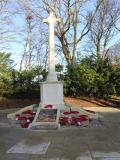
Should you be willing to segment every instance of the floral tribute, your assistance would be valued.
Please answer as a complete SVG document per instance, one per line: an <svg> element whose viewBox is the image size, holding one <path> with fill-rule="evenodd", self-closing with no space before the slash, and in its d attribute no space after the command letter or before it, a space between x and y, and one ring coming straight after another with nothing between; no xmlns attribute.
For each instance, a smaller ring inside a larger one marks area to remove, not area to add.
<svg viewBox="0 0 120 160"><path fill-rule="evenodd" d="M69 125L69 126L71 125L74 126L72 125L76 126L80 126L84 123L88 122L92 119L89 118L89 114L83 114L78 111L72 110L71 109L68 111L64 111L60 113L59 122L61 126L65 126ZM17 124L21 125L19 126L23 128L28 128L30 123L32 123L32 122L34 119L37 111L38 110L33 108L32 110L27 110L21 113L22 114L17 114L16 117L16 124ZM50 104L47 105L43 107L45 108L42 108L47 110L45 111L49 110L57 108L56 107ZM95 112L90 110L84 110L87 111L89 113L95 114ZM44 118L45 120L45 117Z"/></svg>
<svg viewBox="0 0 120 160"><path fill-rule="evenodd" d="M17 114L16 117L16 124L21 124L19 125L23 128L28 128L29 124L32 123L33 120L35 116L36 112L33 110L25 110L27 111L20 113L22 114Z"/></svg>
<svg viewBox="0 0 120 160"><path fill-rule="evenodd" d="M17 124L21 127L24 128L28 128L30 123L32 123L32 121L33 121L37 111L38 107L38 105L37 104L33 105L33 108L31 109L26 110L20 113L21 114L16 114L16 119L15 117L16 123Z"/></svg>
<svg viewBox="0 0 120 160"><path fill-rule="evenodd" d="M44 108L49 109L53 109L53 105L49 104L49 105L44 106Z"/></svg>
<svg viewBox="0 0 120 160"><path fill-rule="evenodd" d="M88 115L81 115L80 112L76 111L68 111L70 112L66 111L68 112L63 112L60 117L59 121L61 125L71 125L80 126L82 122L86 121L90 120L89 119Z"/></svg>

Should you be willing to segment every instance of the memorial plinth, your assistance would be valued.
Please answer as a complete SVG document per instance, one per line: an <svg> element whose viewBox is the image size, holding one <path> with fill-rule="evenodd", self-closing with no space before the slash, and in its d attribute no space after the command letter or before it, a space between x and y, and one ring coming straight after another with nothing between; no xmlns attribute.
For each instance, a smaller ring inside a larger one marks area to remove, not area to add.
<svg viewBox="0 0 120 160"><path fill-rule="evenodd" d="M51 104L57 107L58 108L59 106L64 104L63 97L63 82L55 81L57 82L46 82L48 81L41 83L40 86L41 88L40 89L41 93L40 91L41 95L41 104L40 102L41 107L44 107L46 105Z"/></svg>

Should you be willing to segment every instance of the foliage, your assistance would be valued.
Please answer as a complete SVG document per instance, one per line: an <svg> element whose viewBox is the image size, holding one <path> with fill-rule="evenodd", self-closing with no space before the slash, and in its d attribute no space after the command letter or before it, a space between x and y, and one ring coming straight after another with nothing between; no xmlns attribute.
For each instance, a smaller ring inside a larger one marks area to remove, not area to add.
<svg viewBox="0 0 120 160"><path fill-rule="evenodd" d="M102 58L98 61L95 56L90 56L83 58L79 64L68 65L66 74L64 74L62 70L63 66L59 64L55 66L57 71L62 71L57 79L64 80L64 91L65 95L69 96L78 97L82 96L97 97L107 98L108 96L116 94L116 95L120 95L120 68L116 68L112 66L112 65L108 59L103 60ZM10 58L10 54L4 53L0 53L0 95L3 96L10 96L20 98L35 98L40 97L40 81L44 81L46 79L47 73L45 69L41 66L35 67L30 70L18 71L12 68L13 61ZM40 79L40 78L42 74L43 78L44 79Z"/></svg>
<svg viewBox="0 0 120 160"><path fill-rule="evenodd" d="M86 57L82 60L80 64L69 65L68 68L68 72L65 77L65 95L70 96L78 97L81 96L90 96L106 98L111 95L116 94L120 94L120 86L119 88L120 80L120 69L114 69L110 63L101 59L100 58L99 64L93 57L89 56L91 57Z"/></svg>
<svg viewBox="0 0 120 160"><path fill-rule="evenodd" d="M11 54L5 53L0 53L0 96L9 96L22 98L23 97L30 97L28 98L39 97L40 95L40 84L39 84L41 80L40 81L40 77L41 73L43 76L43 80L46 78L47 72L40 66L35 67L30 70L26 70L22 71L21 72L14 69L13 68L12 66L13 62L10 58Z"/></svg>
<svg viewBox="0 0 120 160"><path fill-rule="evenodd" d="M94 82L96 77L98 77L98 76L94 70L93 69L89 69L82 65L79 64L77 65L68 66L68 74L66 75L65 84L65 94L68 96L88 96L90 94L94 94L91 92L94 88Z"/></svg>
<svg viewBox="0 0 120 160"><path fill-rule="evenodd" d="M114 88L116 95L120 95L120 68L113 68L113 70L111 74L110 80L114 83Z"/></svg>
<svg viewBox="0 0 120 160"><path fill-rule="evenodd" d="M95 69L96 67L96 59L94 55L89 55L91 56L87 56L81 60L80 64L81 62L81 66L82 65L86 66L88 69Z"/></svg>
<svg viewBox="0 0 120 160"><path fill-rule="evenodd" d="M41 67L32 68L31 70L27 70L20 72L19 72L15 70L12 71L12 78L13 92L13 96L16 97L27 97L31 98L29 97L35 98L33 97L37 97L41 96L39 95L40 90L40 86L39 81L40 83L40 79L39 77L42 72L42 67L40 66Z"/></svg>
<svg viewBox="0 0 120 160"><path fill-rule="evenodd" d="M55 67L56 72L62 72L63 70L63 66L61 64L57 64Z"/></svg>
<svg viewBox="0 0 120 160"><path fill-rule="evenodd" d="M2 52L4 53L0 53L0 95L3 96L12 94L12 87L10 79L11 75L12 62L13 62L10 58L11 54L6 53Z"/></svg>

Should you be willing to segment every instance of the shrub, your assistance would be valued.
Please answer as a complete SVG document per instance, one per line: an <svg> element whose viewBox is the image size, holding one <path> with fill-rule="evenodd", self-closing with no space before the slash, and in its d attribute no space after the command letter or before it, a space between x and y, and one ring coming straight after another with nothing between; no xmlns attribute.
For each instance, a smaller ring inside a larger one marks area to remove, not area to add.
<svg viewBox="0 0 120 160"><path fill-rule="evenodd" d="M68 66L68 72L65 77L64 91L65 95L70 96L78 97L81 96L90 96L107 98L110 95L115 93L115 84L110 80L112 75L111 76L112 70L112 68L108 68L104 69L104 72L100 72L100 73L95 69L91 69L86 66L87 65L76 64L74 65L72 65Z"/></svg>

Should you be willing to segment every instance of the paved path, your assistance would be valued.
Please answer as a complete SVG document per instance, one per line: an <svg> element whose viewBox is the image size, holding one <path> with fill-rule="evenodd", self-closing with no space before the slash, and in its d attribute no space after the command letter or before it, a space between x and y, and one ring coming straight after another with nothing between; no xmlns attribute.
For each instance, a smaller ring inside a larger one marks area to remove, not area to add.
<svg viewBox="0 0 120 160"><path fill-rule="evenodd" d="M9 110L5 112L6 111L1 111L0 113L0 117L2 117L0 120L0 160L120 160L120 110L119 110L112 108L105 108L101 107L103 108L92 108L92 109L97 111L101 113L100 114L104 116L104 121L105 127L97 129L65 129L50 131L33 131L26 129L21 129L13 127L10 126L4 119L7 113L10 112ZM10 150L12 146L13 148L15 144L16 149L22 146L24 152L25 148L28 152L29 153L10 153ZM32 153L32 151L36 151L36 146L38 146L38 150L37 154ZM47 148L44 147L46 146L41 146L44 144L48 144Z"/></svg>

